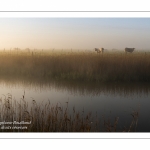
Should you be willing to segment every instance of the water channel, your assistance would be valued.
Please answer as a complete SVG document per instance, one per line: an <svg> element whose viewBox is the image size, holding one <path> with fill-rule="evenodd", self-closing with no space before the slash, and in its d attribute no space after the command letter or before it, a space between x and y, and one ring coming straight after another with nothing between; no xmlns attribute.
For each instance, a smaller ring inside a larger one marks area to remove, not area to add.
<svg viewBox="0 0 150 150"><path fill-rule="evenodd" d="M109 118L113 122L115 119L115 117L119 117L118 124L118 129L122 130L123 126L129 127L133 118L131 114L133 111L138 110L139 115L138 119L138 123L136 128L136 132L150 132L150 121L149 117L150 111L150 85L146 83L142 84L141 83L127 84L98 84L73 83L54 82L50 83L44 82L28 82L12 81L8 81L0 80L0 97L2 98L9 93L11 94L13 99L20 100L25 92L25 100L31 103L33 99L38 103L50 101L51 103L55 105L58 103L64 106L68 102L69 108L75 107L79 111L92 112L93 115L97 114L100 118L102 115L106 117L104 118Z"/></svg>

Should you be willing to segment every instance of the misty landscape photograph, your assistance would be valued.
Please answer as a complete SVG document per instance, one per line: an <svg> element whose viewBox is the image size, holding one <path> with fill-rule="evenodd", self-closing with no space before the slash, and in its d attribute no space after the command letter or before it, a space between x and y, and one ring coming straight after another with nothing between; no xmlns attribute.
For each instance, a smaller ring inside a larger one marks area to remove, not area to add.
<svg viewBox="0 0 150 150"><path fill-rule="evenodd" d="M150 18L57 18L5 18L0 18L0 112L0 132L58 132L62 133L71 132L96 132L100 133L105 132L150 132L150 120L148 116L150 112L149 106L150 102Z"/></svg>

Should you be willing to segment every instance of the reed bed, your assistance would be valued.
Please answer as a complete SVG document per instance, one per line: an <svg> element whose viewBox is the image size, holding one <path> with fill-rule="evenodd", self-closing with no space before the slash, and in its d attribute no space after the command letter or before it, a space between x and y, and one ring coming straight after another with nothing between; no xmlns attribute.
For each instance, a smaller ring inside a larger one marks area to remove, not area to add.
<svg viewBox="0 0 150 150"><path fill-rule="evenodd" d="M85 82L140 82L150 82L150 53L134 53L130 54L120 53L109 53L99 54L87 52L47 52L42 52L44 51L38 52L26 52L22 51L18 52L8 51L3 52L3 50L0 54L0 78L9 78L34 79L41 80L45 79L50 80L76 81Z"/></svg>
<svg viewBox="0 0 150 150"><path fill-rule="evenodd" d="M75 107L74 107L70 109L69 106L68 101L63 107L62 104L57 103L56 105L51 104L50 101L44 102L37 104L35 100L33 98L31 104L28 104L27 100L25 98L25 92L24 94L20 100L18 101L12 98L12 95L8 93L7 95L2 95L4 96L0 98L0 132L135 132L137 126L139 114L139 110L135 111L132 112L132 120L128 127L123 127L118 129L119 117L115 117L113 121L102 116L100 118L96 113L88 112L90 113L85 113L85 111L80 112L75 109Z"/></svg>

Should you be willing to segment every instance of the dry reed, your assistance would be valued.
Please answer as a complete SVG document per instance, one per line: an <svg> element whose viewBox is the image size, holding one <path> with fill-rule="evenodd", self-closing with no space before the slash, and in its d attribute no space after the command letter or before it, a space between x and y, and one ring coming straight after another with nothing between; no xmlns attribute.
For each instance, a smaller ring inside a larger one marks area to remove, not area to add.
<svg viewBox="0 0 150 150"><path fill-rule="evenodd" d="M19 102L14 99L12 99L12 95L8 94L7 96L3 95L3 98L0 99L0 132L131 132L136 131L137 124L138 120L138 111L135 111L132 113L133 119L129 127L123 130L118 129L117 127L119 120L118 116L113 123L109 120L104 117L100 118L99 118L97 114L93 116L94 115L90 112L86 114L85 115L84 110L81 112L77 111L74 106L70 112L69 108L70 110L68 102L67 102L65 107L64 107L57 103L56 105L51 104L49 100L47 103L41 102L39 105L33 98L32 103L30 107L25 99L25 92Z"/></svg>
<svg viewBox="0 0 150 150"><path fill-rule="evenodd" d="M10 78L32 79L42 80L43 78L49 80L55 80L89 82L146 82L150 82L150 54L140 53L127 54L123 53L105 53L101 55L98 55L94 53L87 53L75 52L69 53L65 52L61 53L50 53L41 51L43 52L33 52L35 53L27 52L22 52L18 53L12 52L0 52L0 78Z"/></svg>

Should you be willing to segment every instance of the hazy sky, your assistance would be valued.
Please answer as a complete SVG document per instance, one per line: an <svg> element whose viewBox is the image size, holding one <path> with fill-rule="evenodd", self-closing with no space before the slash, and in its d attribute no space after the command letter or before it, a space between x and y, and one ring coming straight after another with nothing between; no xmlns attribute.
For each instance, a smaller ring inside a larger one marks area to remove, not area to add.
<svg viewBox="0 0 150 150"><path fill-rule="evenodd" d="M8 49L18 47L23 49L26 48L53 49L51 48L60 49L92 49L96 47L103 47L107 49L112 49L114 48L119 49L123 49L126 47L133 47L137 49L150 49L150 18L0 18L0 49Z"/></svg>

